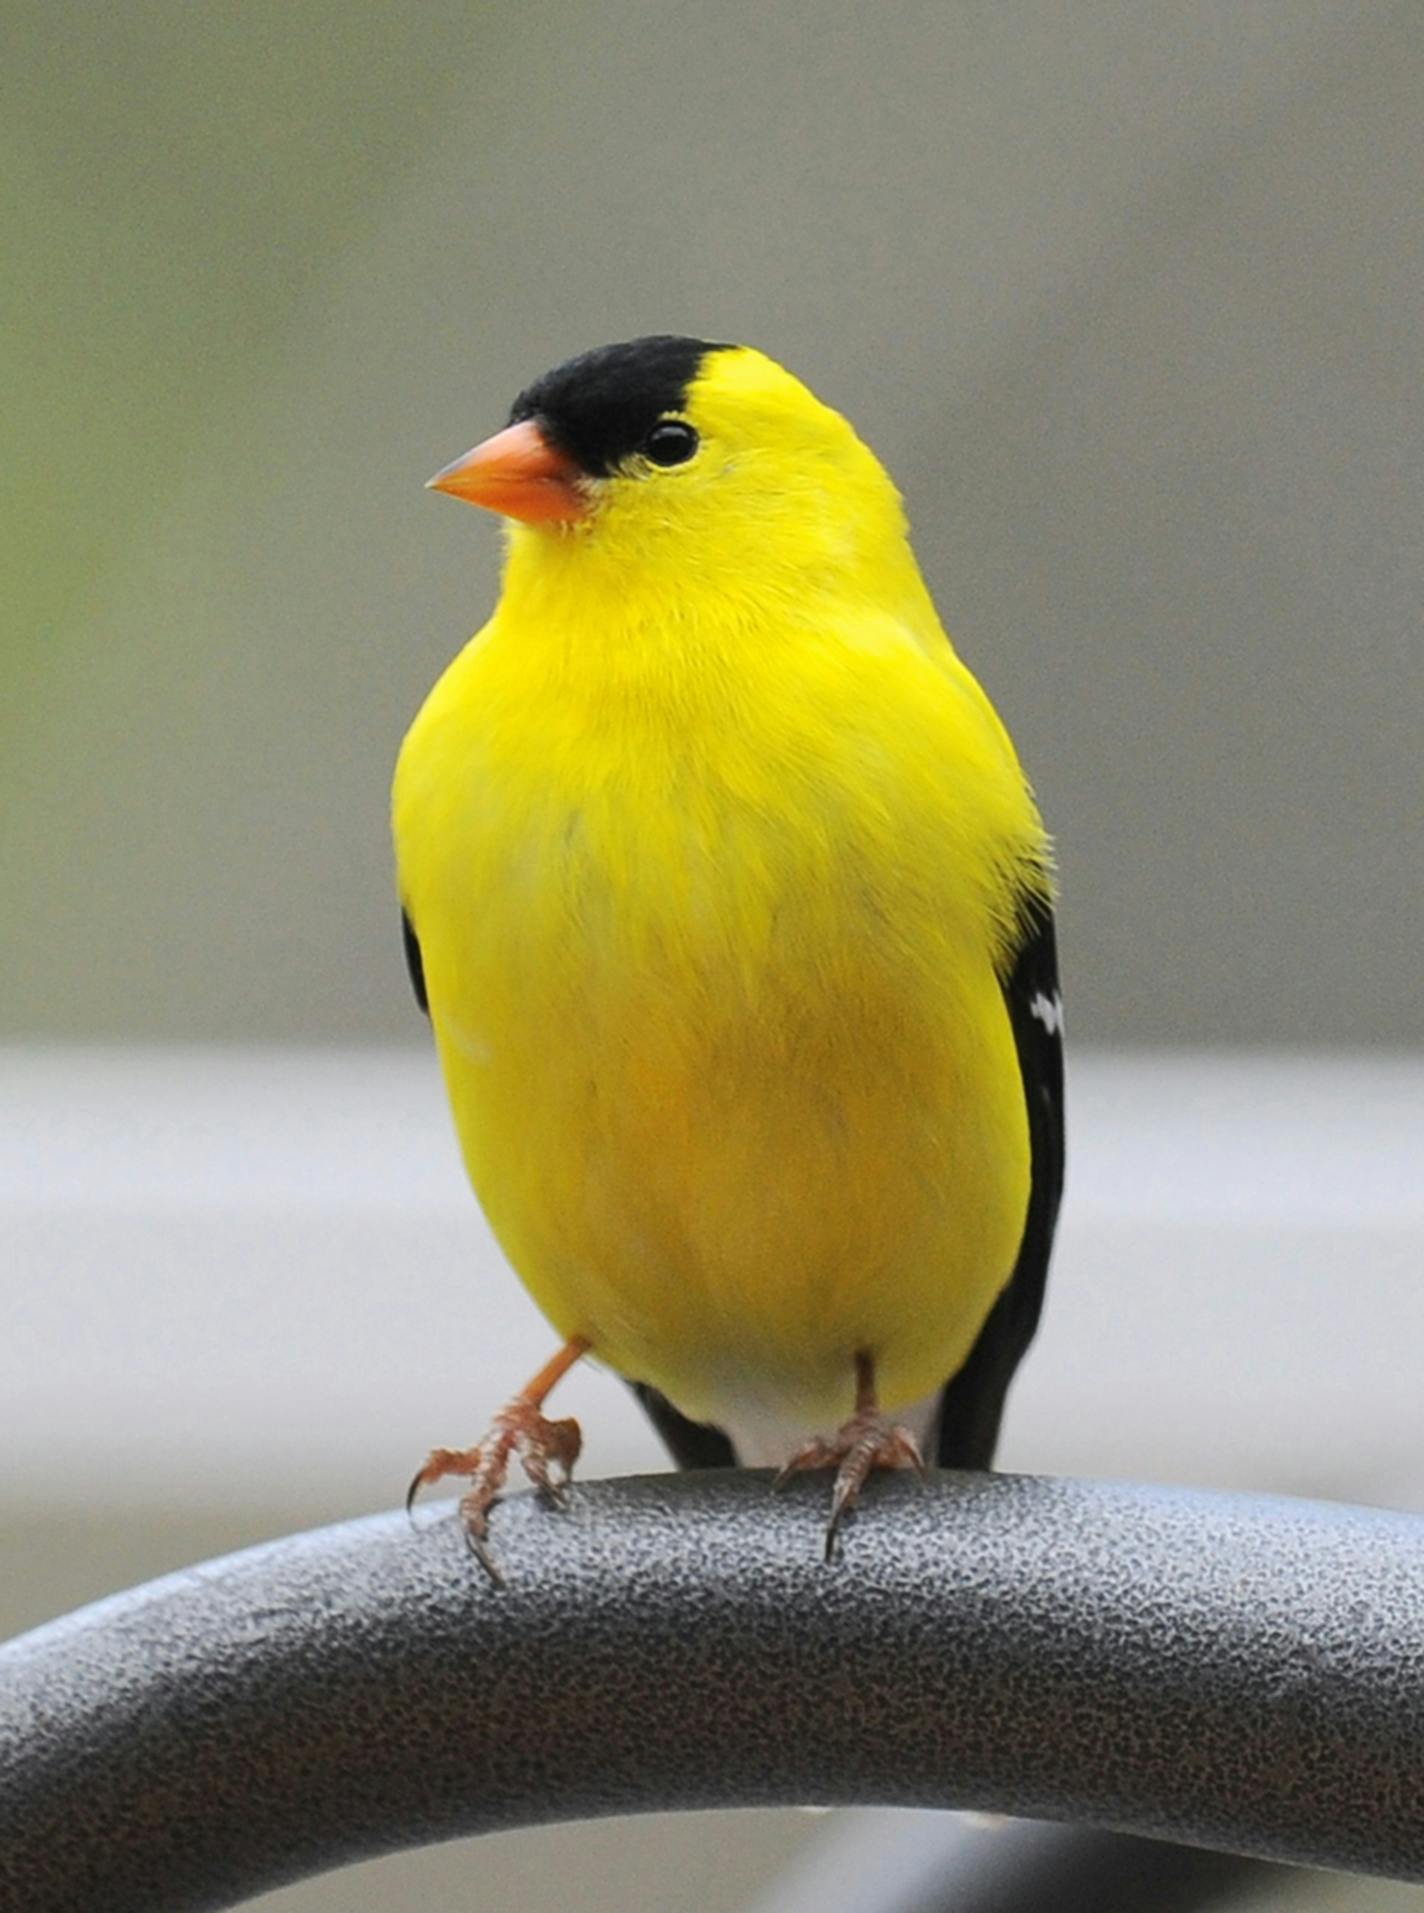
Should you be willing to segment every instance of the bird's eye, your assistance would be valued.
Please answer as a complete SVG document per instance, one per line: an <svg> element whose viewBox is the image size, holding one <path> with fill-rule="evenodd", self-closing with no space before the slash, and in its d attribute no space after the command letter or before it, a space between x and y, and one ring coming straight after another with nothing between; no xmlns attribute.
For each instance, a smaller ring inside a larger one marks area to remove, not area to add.
<svg viewBox="0 0 1424 1913"><path fill-rule="evenodd" d="M698 449L699 442L698 433L689 425L679 420L664 420L655 426L644 440L640 449L645 457L659 467L671 467L688 461Z"/></svg>

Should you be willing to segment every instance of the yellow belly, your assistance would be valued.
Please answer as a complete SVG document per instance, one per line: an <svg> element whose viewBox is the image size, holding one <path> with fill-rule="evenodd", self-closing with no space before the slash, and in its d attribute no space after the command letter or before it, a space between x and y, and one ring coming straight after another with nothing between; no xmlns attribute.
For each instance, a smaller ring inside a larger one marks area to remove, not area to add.
<svg viewBox="0 0 1424 1913"><path fill-rule="evenodd" d="M965 794L944 762L946 718L913 673L914 696L876 715L886 749L834 747L819 716L804 736L679 752L644 735L636 747L519 749L494 689L482 700L461 685L411 737L396 790L402 879L421 939L439 1052L470 1177L508 1257L557 1331L586 1336L599 1360L659 1388L688 1416L718 1423L748 1411L818 1428L848 1411L855 1351L873 1353L883 1403L892 1410L926 1395L958 1369L1014 1264L1030 1180L1024 1097L983 904L989 882L964 827Z"/></svg>

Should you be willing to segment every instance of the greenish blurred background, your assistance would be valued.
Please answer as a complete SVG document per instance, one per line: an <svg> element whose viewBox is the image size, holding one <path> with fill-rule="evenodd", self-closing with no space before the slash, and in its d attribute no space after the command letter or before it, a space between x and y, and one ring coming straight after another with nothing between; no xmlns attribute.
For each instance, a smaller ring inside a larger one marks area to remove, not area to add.
<svg viewBox="0 0 1424 1913"><path fill-rule="evenodd" d="M4 0L0 54L0 1636L170 1566L391 1502L432 1441L464 1442L548 1351L548 1332L500 1257L463 1182L433 1061L401 965L385 813L390 769L408 717L497 590L495 525L422 489L424 477L497 425L529 377L586 345L661 328L758 343L850 415L900 479L944 618L1011 724L1060 840L1071 1057L1069 1190L1044 1328L1009 1408L1007 1466L1424 1505L1416 1404L1424 1322L1424 1064L1421 1042L1424 350L1424 34L1417 0L790 0L248 1ZM837 1827L794 1813L551 1830L396 1859L272 1896L272 1912L403 1905L822 1913L826 1866L853 1899ZM666 1464L623 1388L581 1371L559 1401L584 1421L590 1475ZM1415 1890L1285 1876L1252 1907L1403 1909Z"/></svg>
<svg viewBox="0 0 1424 1913"><path fill-rule="evenodd" d="M1420 525L1424 71L1418 7L1325 0L886 6L682 2L382 5L365 0L251 0L244 6L8 0L3 22L4 318L0 1018L11 1036L418 1037L397 957L384 803L396 743L425 689L493 599L496 528L420 490L425 475L499 423L521 382L579 347L663 327L757 342L852 416L901 480L944 617L1010 719L1062 844L1066 957L1075 1035L1105 1042L1350 1043L1418 1039L1424 661Z"/></svg>

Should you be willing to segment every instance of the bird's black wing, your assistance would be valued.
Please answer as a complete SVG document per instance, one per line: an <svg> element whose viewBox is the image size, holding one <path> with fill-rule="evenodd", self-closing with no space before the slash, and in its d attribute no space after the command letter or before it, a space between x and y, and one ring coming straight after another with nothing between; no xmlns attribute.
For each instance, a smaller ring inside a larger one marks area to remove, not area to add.
<svg viewBox="0 0 1424 1913"><path fill-rule="evenodd" d="M401 915L402 933L405 957L413 991L419 1008L428 1016L429 1008L422 953L409 913L402 907Z"/></svg>
<svg viewBox="0 0 1424 1913"><path fill-rule="evenodd" d="M992 1309L965 1364L944 1388L931 1449L941 1467L987 1468L992 1460L1007 1390L1039 1321L1064 1175L1063 1022L1053 912L1047 901L1032 897L1022 908L1020 941L1003 984L1026 1099L1031 1153L1031 1182L1024 1233L1013 1275Z"/></svg>

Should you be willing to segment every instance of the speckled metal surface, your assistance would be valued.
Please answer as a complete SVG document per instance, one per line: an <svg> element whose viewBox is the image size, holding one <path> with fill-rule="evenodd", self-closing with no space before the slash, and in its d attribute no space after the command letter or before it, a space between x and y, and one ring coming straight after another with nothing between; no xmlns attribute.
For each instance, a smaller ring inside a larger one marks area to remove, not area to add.
<svg viewBox="0 0 1424 1913"><path fill-rule="evenodd" d="M1385 1512L1107 1484L1001 1476L877 1479L835 1565L820 1563L825 1483L807 1479L773 1500L765 1476L724 1474L608 1482L575 1490L564 1513L518 1497L498 1511L493 1535L509 1584L495 1590L467 1555L447 1506L332 1528L210 1563L82 1611L0 1649L0 1907L32 1913L117 1913L228 1906L261 1888L379 1851L500 1827L650 1809L811 1802L959 1805L1095 1824L1274 1857L1424 1879L1424 1520Z"/></svg>

